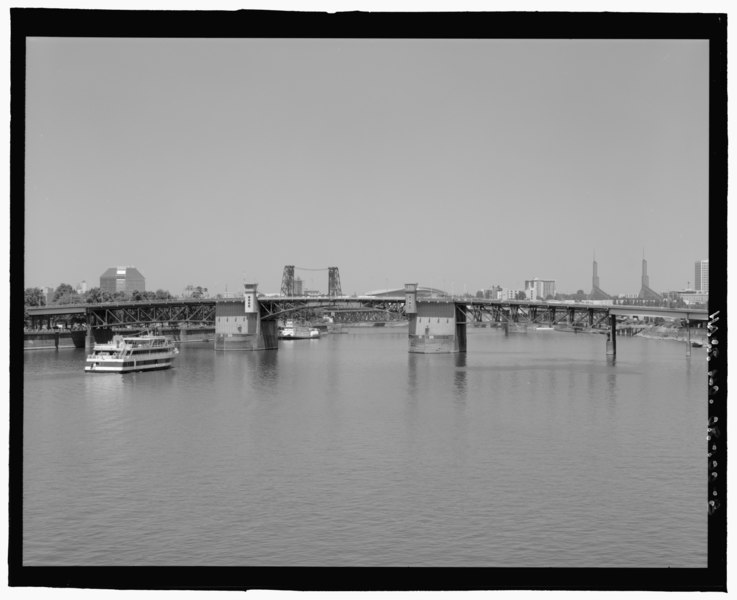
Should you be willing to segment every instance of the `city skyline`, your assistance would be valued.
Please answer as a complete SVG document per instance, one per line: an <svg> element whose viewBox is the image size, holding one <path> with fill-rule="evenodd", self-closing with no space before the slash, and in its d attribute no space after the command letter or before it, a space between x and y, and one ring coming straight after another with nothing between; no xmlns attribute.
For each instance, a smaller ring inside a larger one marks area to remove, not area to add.
<svg viewBox="0 0 737 600"><path fill-rule="evenodd" d="M487 285L472 289L465 285L461 291L455 287L455 282L451 282L451 287L438 289L459 295L465 293L473 294L478 291L488 290L493 286L499 286L504 289L512 289L524 291L533 280L552 281L557 293L566 294L573 294L582 289L587 296L592 292L592 285L580 286L575 289L560 289L555 278L544 278L537 277L530 279L526 279L520 284L513 284L505 285L501 282L494 281ZM78 290L82 285L83 291L97 287L104 288L102 278L109 272L122 266L108 268L100 277L89 279L79 279L75 282L69 281L61 281L55 284L30 286L25 287L37 287L43 289L54 289L60 285L67 284ZM295 281L299 280L300 288L313 291L325 291L328 286L327 268L322 279L314 273L295 274ZM697 284L699 264L706 263L704 281L708 289L708 259L696 260L696 276L693 281L689 280L684 286L667 290L659 288L659 292L685 291L690 290L700 291L701 289ZM357 294L395 288L399 289L403 287L405 283L415 283L411 282L396 283L392 285L387 280L383 288L375 288L348 292L344 291L344 295ZM193 286L190 281L179 288L172 289L162 288L158 286L153 287L149 284L145 284L145 288L149 291L163 289L175 295ZM219 290L201 286L208 290L209 295L213 296L226 293L231 294L243 292L242 284L240 288ZM619 291L613 291L609 294L613 297L637 295L637 292ZM254 282L259 284L259 293L277 294L279 290L264 290L258 282ZM594 275L594 285L598 288L600 281L597 268ZM137 270L136 265L126 265L124 268ZM593 263L598 266L598 262L594 259Z"/></svg>
<svg viewBox="0 0 737 600"><path fill-rule="evenodd" d="M693 262L708 256L708 42L693 40L386 40L32 38L27 52L25 287L92 281L109 265L130 264L142 269L150 289L182 290L189 283L217 292L240 290L244 281L258 282L263 292L278 292L285 263L313 269L339 266L345 294L415 283L463 294L497 284L513 288L534 277L555 279L560 291L590 290L592 248L596 253L602 289L611 294L638 293L643 247L653 290L684 289L693 278ZM303 274L305 288L326 287L327 272ZM78 242L56 224L71 218L79 230Z"/></svg>

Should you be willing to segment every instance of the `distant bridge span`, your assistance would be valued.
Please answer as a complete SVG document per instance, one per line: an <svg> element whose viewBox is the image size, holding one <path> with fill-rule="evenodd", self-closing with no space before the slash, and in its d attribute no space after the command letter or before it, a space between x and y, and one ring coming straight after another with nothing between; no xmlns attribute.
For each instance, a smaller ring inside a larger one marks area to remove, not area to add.
<svg viewBox="0 0 737 600"><path fill-rule="evenodd" d="M519 300L498 300L440 297L419 300L424 304L446 304L450 301L460 307L469 322L498 321L508 320L533 323L566 321L570 323L583 323L589 321L594 325L607 316L641 316L686 319L692 322L708 320L708 311L684 308L672 309L653 307L614 305L600 305ZM196 299L114 302L28 307L27 313L32 323L42 323L63 317L84 317L85 322L93 327L109 327L121 325L141 325L168 322L214 324L217 303L243 303L243 298L232 299ZM262 320L277 319L284 315L307 309L378 311L396 312L405 315L405 297L346 296L340 297L331 296L273 297L259 296Z"/></svg>
<svg viewBox="0 0 737 600"><path fill-rule="evenodd" d="M92 344L93 330L166 323L185 327L189 325L216 325L216 335L219 330L224 339L246 336L261 336L263 343L246 349L276 348L276 321L290 314L304 310L353 311L379 311L396 314L409 320L412 352L444 352L465 351L465 328L468 323L505 322L558 325L567 324L574 327L595 328L610 327L616 353L616 320L622 317L641 316L683 319L688 323L708 320L708 311L633 306L518 300L497 300L451 297L417 298L416 287L408 287L404 296L258 296L254 284L247 284L244 297L228 299L192 299L116 302L27 308L27 313L32 325L47 324L64 316L86 325L88 342Z"/></svg>

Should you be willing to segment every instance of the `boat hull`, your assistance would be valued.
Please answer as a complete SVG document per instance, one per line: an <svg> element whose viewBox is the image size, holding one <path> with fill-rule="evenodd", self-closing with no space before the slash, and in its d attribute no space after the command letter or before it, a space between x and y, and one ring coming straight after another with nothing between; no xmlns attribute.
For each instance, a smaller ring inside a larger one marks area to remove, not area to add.
<svg viewBox="0 0 737 600"><path fill-rule="evenodd" d="M153 363L146 361L100 360L88 359L88 364L85 368L85 372L94 373L125 373L138 371L161 370L171 368L173 357L166 359L162 358Z"/></svg>
<svg viewBox="0 0 737 600"><path fill-rule="evenodd" d="M89 365L85 367L85 372L94 373L127 373L141 371L164 370L172 367L171 361L167 364L149 365L130 367L121 367L113 365L102 365L98 364L94 365Z"/></svg>
<svg viewBox="0 0 737 600"><path fill-rule="evenodd" d="M298 334L293 334L291 335L287 334L279 335L279 339L284 340L310 339L319 339L321 335Z"/></svg>
<svg viewBox="0 0 737 600"><path fill-rule="evenodd" d="M298 339L319 339L320 335L320 331L316 328L297 326L287 326L279 330L278 338L283 340Z"/></svg>

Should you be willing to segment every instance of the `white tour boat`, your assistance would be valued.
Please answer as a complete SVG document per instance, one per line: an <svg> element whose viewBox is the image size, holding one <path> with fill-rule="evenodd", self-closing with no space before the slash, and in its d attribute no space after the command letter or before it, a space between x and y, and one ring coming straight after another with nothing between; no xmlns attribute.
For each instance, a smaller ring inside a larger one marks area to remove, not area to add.
<svg viewBox="0 0 737 600"><path fill-rule="evenodd" d="M278 337L280 339L315 339L320 337L320 333L319 329L313 327L296 325L293 320L287 320L283 327L279 328Z"/></svg>
<svg viewBox="0 0 737 600"><path fill-rule="evenodd" d="M179 353L172 340L164 336L146 335L127 337L115 335L110 343L95 344L93 351L87 358L85 372L102 372L125 373L129 372L170 368L173 360Z"/></svg>

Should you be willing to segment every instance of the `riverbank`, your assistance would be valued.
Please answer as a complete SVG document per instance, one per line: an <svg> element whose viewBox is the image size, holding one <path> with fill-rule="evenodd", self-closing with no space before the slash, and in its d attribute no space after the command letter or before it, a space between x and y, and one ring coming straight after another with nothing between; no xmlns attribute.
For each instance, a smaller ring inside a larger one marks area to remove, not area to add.
<svg viewBox="0 0 737 600"><path fill-rule="evenodd" d="M686 342L690 339L692 342L696 342L705 345L707 342L706 330L702 328L690 328L690 335L687 327L680 327L655 326L647 326L637 334L637 336L649 339L661 339L682 342Z"/></svg>

